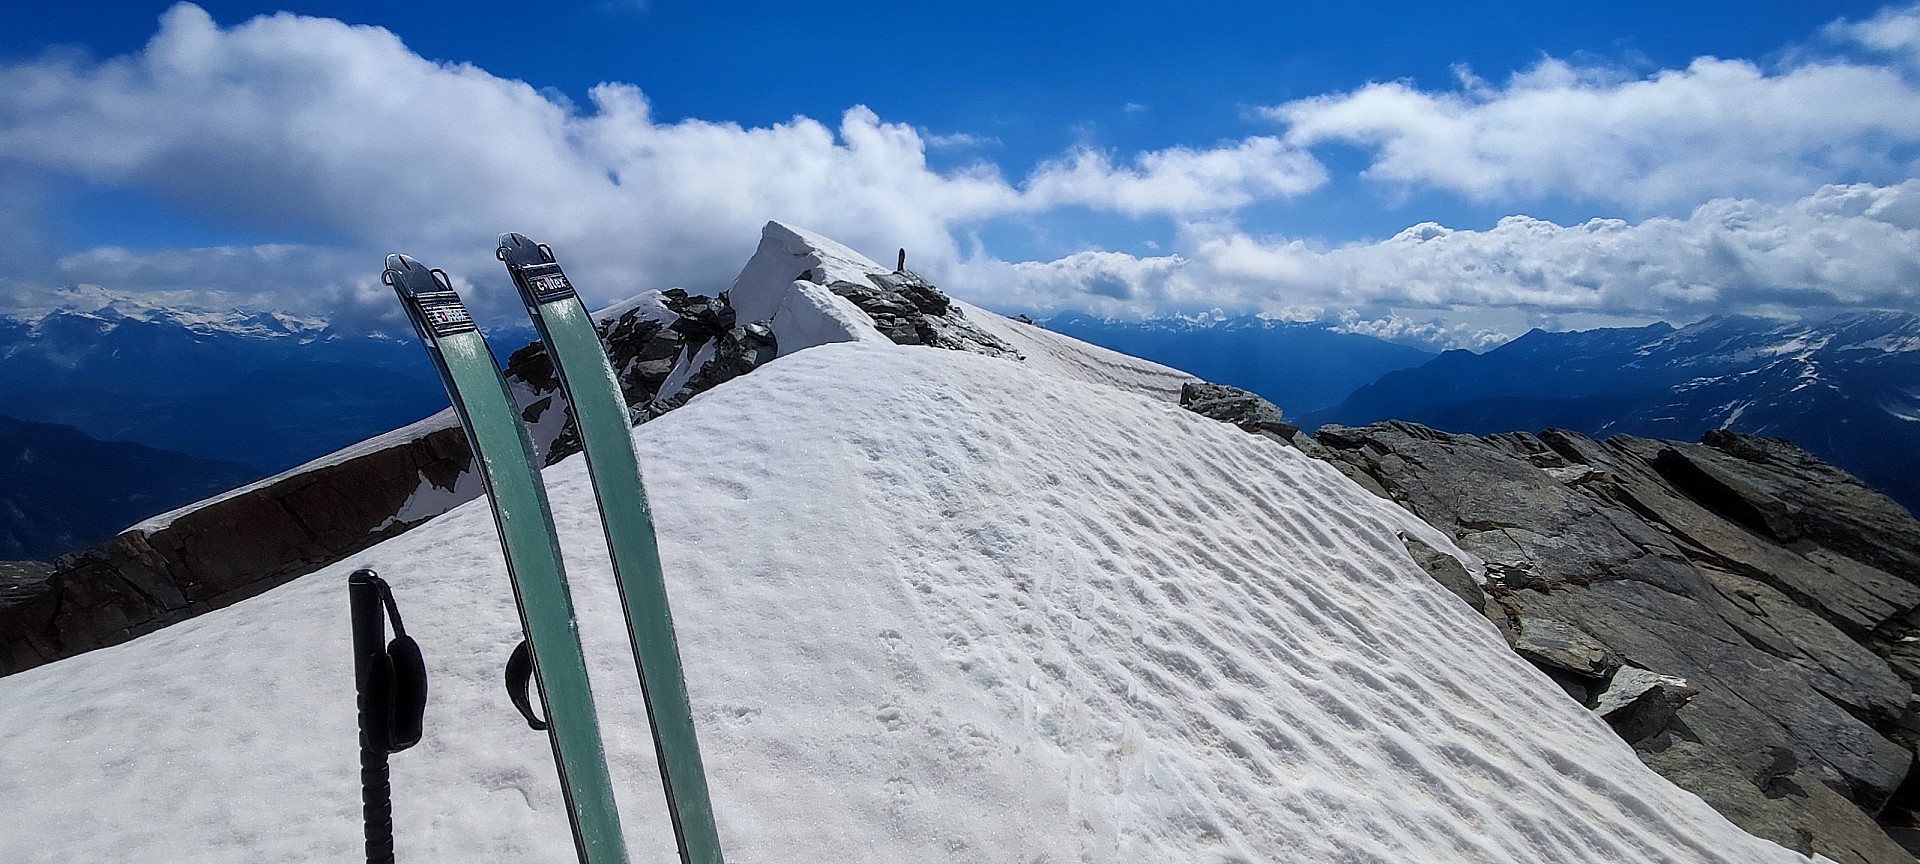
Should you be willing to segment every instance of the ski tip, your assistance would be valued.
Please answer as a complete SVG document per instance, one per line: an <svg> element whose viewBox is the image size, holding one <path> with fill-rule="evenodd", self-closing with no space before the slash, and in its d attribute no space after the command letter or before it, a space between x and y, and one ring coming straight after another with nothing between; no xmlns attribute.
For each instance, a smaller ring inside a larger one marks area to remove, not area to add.
<svg viewBox="0 0 1920 864"><path fill-rule="evenodd" d="M524 235L514 232L500 234L496 254L497 258L512 267L523 267L556 262L550 249L544 244L539 244Z"/></svg>
<svg viewBox="0 0 1920 864"><path fill-rule="evenodd" d="M438 338L476 330L472 319L444 271L427 267L408 256L396 253L387 256L381 279L383 283L393 288L407 310L409 319L424 342L432 345Z"/></svg>
<svg viewBox="0 0 1920 864"><path fill-rule="evenodd" d="M413 297L425 292L451 291L452 287L444 272L429 268L407 255L395 253L386 256L382 282L393 288L404 297Z"/></svg>

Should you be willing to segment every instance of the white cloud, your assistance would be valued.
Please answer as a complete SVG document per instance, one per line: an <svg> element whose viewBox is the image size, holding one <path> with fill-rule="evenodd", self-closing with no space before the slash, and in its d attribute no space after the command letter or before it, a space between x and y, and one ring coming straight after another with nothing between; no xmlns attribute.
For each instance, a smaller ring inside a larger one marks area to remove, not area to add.
<svg viewBox="0 0 1920 864"><path fill-rule="evenodd" d="M1837 41L1855 42L1877 51L1904 56L1909 63L1920 67L1920 3L1903 7L1888 7L1862 22L1838 21L1826 27L1826 35Z"/></svg>
<svg viewBox="0 0 1920 864"><path fill-rule="evenodd" d="M1625 204L1644 213L1661 212L1716 196L1757 196L1781 199L1825 183L1849 180L1888 182L1912 176L1914 147L1920 144L1920 87L1894 68L1836 60L1808 61L1772 73L1748 61L1701 57L1684 69L1667 69L1642 78L1614 68L1582 67L1550 58L1496 86L1461 70L1457 89L1422 91L1405 82L1374 83L1348 93L1306 98L1263 110L1266 116L1287 124L1285 142L1304 147L1336 142L1361 146L1372 153L1365 177L1393 184L1440 188L1477 201L1509 202L1561 197ZM1913 20L1899 17L1859 26L1890 35Z"/></svg>
<svg viewBox="0 0 1920 864"><path fill-rule="evenodd" d="M1139 154L1128 167L1117 167L1106 153L1081 147L1063 158L1043 164L1025 184L1029 205L1042 209L1075 205L1139 216L1156 213L1189 214L1229 212L1261 199L1294 196L1317 188L1327 180L1325 168L1310 155L1275 138L1261 136L1203 151L1179 147Z"/></svg>
<svg viewBox="0 0 1920 864"><path fill-rule="evenodd" d="M994 146L998 146L1002 143L998 138L964 133L956 133L940 134L921 132L920 135L927 149L973 149Z"/></svg>
<svg viewBox="0 0 1920 864"><path fill-rule="evenodd" d="M1714 312L1773 314L1836 308L1920 308L1920 179L1891 186L1829 186L1785 206L1745 199L1714 199L1684 218L1655 217L1636 223L1602 219L1568 227L1524 216L1508 217L1487 231L1454 230L1432 223L1418 224L1385 241L1328 247L1286 238L1261 238L1228 228L1193 230L1182 237L1180 255L1140 258L1116 252L1083 253L1050 262L1007 264L977 256L957 275L956 284L987 303L1042 311L1089 309L1106 314L1133 315L1217 307L1344 323L1357 332L1372 330L1471 346L1492 334L1450 324L1416 337L1412 320L1396 322L1383 309L1509 309L1540 321L1561 314L1647 320L1682 320Z"/></svg>
<svg viewBox="0 0 1920 864"><path fill-rule="evenodd" d="M804 116L762 127L698 120L659 122L638 87L611 82L592 89L585 104L468 65L428 62L386 30L280 13L222 30L200 8L183 3L164 14L158 35L139 53L103 61L65 54L0 68L0 178L18 191L59 175L154 194L197 216L258 227L267 235L328 238L326 244L132 252L108 247L35 263L12 262L0 277L0 295L51 277L127 290L234 292L297 311L328 309L394 314L375 278L383 252L400 250L497 289L476 293L476 307L509 308L490 238L505 228L554 244L593 300L676 284L711 292L728 283L768 218L804 225L866 250L908 248L918 268L967 296L1031 312L1071 307L1132 314L1224 307L1322 319L1356 330L1472 344L1489 330L1433 321L1430 310L1509 309L1525 316L1663 316L1857 305L1914 308L1920 284L1920 199L1912 157L1920 148L1920 93L1909 70L1840 59L1795 60L1776 69L1712 57L1647 76L1549 59L1497 85L1462 71L1457 88L1434 93L1396 82L1285 104L1265 113L1288 124L1285 133L1132 154L1076 147L1015 180L988 162L936 171L926 151L993 144L961 132L935 136L854 105L832 124ZM1421 225L1384 242L1338 245L1257 235L1231 221L1247 205L1322 189L1328 172L1308 148L1342 142L1370 149L1374 180L1448 190L1479 200L1593 199L1674 217L1563 226L1516 216L1482 232ZM1095 249L1049 262L1004 263L983 250L961 251L954 237L988 219L1043 216L1067 207L1175 220L1172 253L1145 257ZM1827 27L1830 39L1904 57L1920 40L1920 6ZM21 194L0 202L0 227L44 220L44 208ZM1871 182L1822 186L1852 176Z"/></svg>
<svg viewBox="0 0 1920 864"><path fill-rule="evenodd" d="M1511 339L1512 333L1461 323L1450 323L1434 318L1419 319L1391 313L1375 318L1364 318L1358 310L1344 309L1331 316L1329 322L1336 331L1370 336L1392 342L1446 348L1462 348L1478 351L1494 347Z"/></svg>
<svg viewBox="0 0 1920 864"><path fill-rule="evenodd" d="M1028 213L1069 204L1131 214L1217 212L1260 197L1301 191L1315 184L1312 160L1264 138L1212 151L1180 148L1141 155L1124 168L1086 152L1046 165L1017 186L988 164L941 172L927 166L926 147L967 143L957 136L931 139L855 105L832 127L805 116L762 128L707 121L657 122L639 88L618 83L595 87L586 108L469 65L428 62L386 30L282 13L221 30L201 8L181 3L163 15L159 32L142 52L101 62L62 56L0 69L0 162L57 172L98 184L144 189L191 210L296 236L326 236L356 256L357 272L377 270L380 253L399 248L447 269L497 279L489 241L500 230L519 230L561 249L587 290L606 300L649 287L723 288L769 218L803 224L861 248L907 247L928 264L957 259L953 226L1005 214Z"/></svg>

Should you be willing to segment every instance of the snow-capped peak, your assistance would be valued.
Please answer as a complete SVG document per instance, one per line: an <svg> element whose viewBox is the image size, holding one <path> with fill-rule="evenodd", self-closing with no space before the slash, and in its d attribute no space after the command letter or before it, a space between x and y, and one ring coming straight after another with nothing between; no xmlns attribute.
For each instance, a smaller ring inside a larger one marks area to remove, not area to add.
<svg viewBox="0 0 1920 864"><path fill-rule="evenodd" d="M194 305L183 291L139 295L120 293L95 285L81 284L58 288L39 305L16 311L11 317L38 332L56 320L97 320L103 329L111 329L125 322L169 324L202 334L224 334L263 338L291 337L306 340L320 337L330 325L326 319L271 310L215 309Z"/></svg>

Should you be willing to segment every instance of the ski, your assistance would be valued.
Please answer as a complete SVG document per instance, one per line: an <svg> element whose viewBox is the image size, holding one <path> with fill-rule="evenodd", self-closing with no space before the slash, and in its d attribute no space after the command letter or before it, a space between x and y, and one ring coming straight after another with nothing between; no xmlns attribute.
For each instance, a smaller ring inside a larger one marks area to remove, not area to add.
<svg viewBox="0 0 1920 864"><path fill-rule="evenodd" d="M531 665L548 718L543 724L549 733L579 859L582 864L625 864L627 858L587 672L550 507L531 444L490 350L443 271L429 269L405 255L388 255L382 281L394 289L441 376L462 425L491 503L523 629L531 649Z"/></svg>
<svg viewBox="0 0 1920 864"><path fill-rule="evenodd" d="M628 411L595 324L548 247L515 233L502 234L496 255L506 266L544 344L573 411L599 506L649 715L665 793L683 864L723 864L722 856L669 607L652 520L634 447Z"/></svg>

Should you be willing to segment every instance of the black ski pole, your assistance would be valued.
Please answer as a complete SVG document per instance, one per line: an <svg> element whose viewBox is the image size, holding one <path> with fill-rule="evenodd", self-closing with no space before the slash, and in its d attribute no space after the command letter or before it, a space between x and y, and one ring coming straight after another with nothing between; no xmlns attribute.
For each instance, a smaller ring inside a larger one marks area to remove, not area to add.
<svg viewBox="0 0 1920 864"><path fill-rule="evenodd" d="M417 644L406 634L389 586L374 571L361 569L348 577L360 738L360 760L365 847L367 864L393 864L395 859L388 756L420 741L427 689L425 667ZM382 609L393 622L395 637L390 643L386 640Z"/></svg>
<svg viewBox="0 0 1920 864"><path fill-rule="evenodd" d="M368 864L391 864L395 861L385 714L387 682L378 680L390 676L385 655L385 630L379 577L369 570L359 570L350 575L349 586L359 723L361 786L366 857Z"/></svg>

